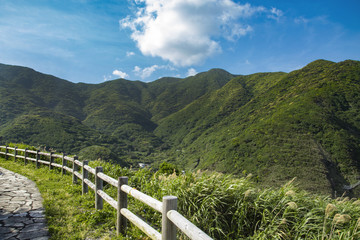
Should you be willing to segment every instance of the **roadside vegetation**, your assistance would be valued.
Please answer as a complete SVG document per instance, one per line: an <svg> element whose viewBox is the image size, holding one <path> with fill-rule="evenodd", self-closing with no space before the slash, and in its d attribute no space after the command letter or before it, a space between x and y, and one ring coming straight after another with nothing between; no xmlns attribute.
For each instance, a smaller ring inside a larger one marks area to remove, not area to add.
<svg viewBox="0 0 360 240"><path fill-rule="evenodd" d="M157 199L161 200L163 196L173 195L178 197L178 211L195 224L215 239L348 239L360 239L360 200L341 197L334 199L326 196L311 194L296 187L296 178L279 188L261 188L257 186L251 175L241 178L236 178L232 175L209 172L188 172L182 175L173 164L162 164L160 171L154 172L150 169L135 170L121 167L104 161L91 161L90 166L102 166L106 174L115 178L122 176L129 176L129 185ZM103 210L95 211L94 206L94 195L92 191L85 195L81 195L81 186L72 184L72 180L70 174L62 176L59 169L49 170L46 166L36 169L32 162L25 166L23 161L0 158L0 166L21 174L35 181L44 199L44 206L48 224L52 239L148 239L143 233L130 223L126 236L116 236L115 224L116 218L116 211L105 202ZM128 205L130 210L141 216L154 227L160 230L161 215L143 204L129 197ZM116 189L108 185L104 189L109 195L116 196ZM179 239L187 238L179 233ZM16 145L20 148L25 148L25 146Z"/></svg>

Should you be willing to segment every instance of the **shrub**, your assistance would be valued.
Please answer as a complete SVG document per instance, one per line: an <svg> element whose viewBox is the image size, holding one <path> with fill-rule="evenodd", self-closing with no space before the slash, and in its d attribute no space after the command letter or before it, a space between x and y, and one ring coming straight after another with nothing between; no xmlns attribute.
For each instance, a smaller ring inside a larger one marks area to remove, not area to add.
<svg viewBox="0 0 360 240"><path fill-rule="evenodd" d="M163 174L173 174L174 172L178 175L180 171L179 170L174 164L168 162L164 162L160 164L158 173Z"/></svg>

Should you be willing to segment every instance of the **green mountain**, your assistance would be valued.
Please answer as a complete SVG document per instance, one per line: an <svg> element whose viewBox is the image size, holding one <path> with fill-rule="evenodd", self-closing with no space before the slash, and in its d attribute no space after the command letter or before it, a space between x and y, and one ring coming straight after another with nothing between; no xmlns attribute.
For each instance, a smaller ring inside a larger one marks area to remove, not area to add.
<svg viewBox="0 0 360 240"><path fill-rule="evenodd" d="M93 85L81 83L76 84L23 67L0 65L0 142L22 142L33 145L51 147L61 151L77 153L84 158L103 158L130 165L140 162L151 163L155 168L161 161L169 161L185 169L207 169L239 175L253 173L262 185L279 185L296 176L300 186L310 191L338 195L344 192L343 186L356 183L360 168L360 62L350 60L337 63L318 59L301 69L288 73L260 73L249 75L233 75L221 69L215 69L186 78L163 78L150 83L120 79ZM355 188L351 194L358 195Z"/></svg>

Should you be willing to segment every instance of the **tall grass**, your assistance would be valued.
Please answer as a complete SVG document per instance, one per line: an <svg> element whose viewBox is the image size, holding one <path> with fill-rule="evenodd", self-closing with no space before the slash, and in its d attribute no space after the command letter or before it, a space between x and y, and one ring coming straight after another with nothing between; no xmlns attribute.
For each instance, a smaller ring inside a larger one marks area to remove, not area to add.
<svg viewBox="0 0 360 240"><path fill-rule="evenodd" d="M180 175L163 175L146 170L133 171L102 162L93 162L94 165L102 165L107 173L116 177L120 175L129 175L129 185L133 186L153 197L159 199L166 195L173 195L178 197L178 211L215 239L343 239L360 239L360 201L356 199L341 198L335 199L325 196L311 194L296 187L296 178L279 188L272 188L262 189L257 187L250 175L244 178L236 178L230 175L210 172L199 172ZM134 204L134 208L141 212L145 218L154 222L160 222L160 216L151 210L135 202L128 205ZM330 212L329 206L333 206Z"/></svg>
<svg viewBox="0 0 360 240"><path fill-rule="evenodd" d="M102 161L92 161L91 166L103 166L104 173L115 178L122 176L129 176L129 185L157 199L161 200L163 196L173 195L178 197L178 211L200 228L206 232L215 239L350 239L360 239L360 200L344 198L334 199L324 196L310 194L296 187L296 180L291 181L280 188L268 188L264 189L257 187L250 174L244 178L236 178L230 175L210 172L198 172L194 173L163 175L147 169L135 170L125 168ZM130 223L127 236L115 236L115 230L116 212L108 204L104 204L104 210L98 211L94 209L93 192L81 197L81 189L79 185L72 185L70 176L61 176L60 172L56 170L49 171L48 168L35 169L31 163L25 166L20 162L6 161L0 158L0 166L19 172L33 179L37 182L43 197L50 230L52 234L52 239L61 239L65 236L70 239L100 239L104 238L119 239L147 239L145 235ZM157 212L129 196L128 205L130 210L138 214L160 231L161 215ZM116 189L107 184L104 189L109 195L116 196ZM179 233L179 239L188 239L183 234Z"/></svg>

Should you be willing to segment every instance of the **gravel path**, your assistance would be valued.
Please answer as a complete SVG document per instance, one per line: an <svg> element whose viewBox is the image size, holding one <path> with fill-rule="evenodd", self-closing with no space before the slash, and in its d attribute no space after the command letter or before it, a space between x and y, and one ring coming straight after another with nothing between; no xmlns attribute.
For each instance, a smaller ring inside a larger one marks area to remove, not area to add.
<svg viewBox="0 0 360 240"><path fill-rule="evenodd" d="M42 204L42 198L34 182L21 175L0 167L0 240L10 239L11 240L25 240L29 239L34 240L42 240L49 239L49 235L44 214L44 210Z"/></svg>

